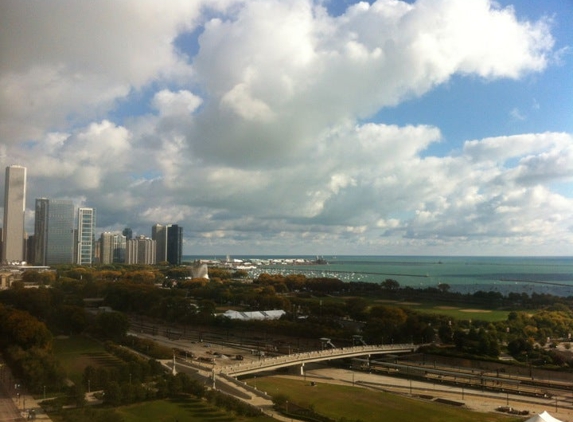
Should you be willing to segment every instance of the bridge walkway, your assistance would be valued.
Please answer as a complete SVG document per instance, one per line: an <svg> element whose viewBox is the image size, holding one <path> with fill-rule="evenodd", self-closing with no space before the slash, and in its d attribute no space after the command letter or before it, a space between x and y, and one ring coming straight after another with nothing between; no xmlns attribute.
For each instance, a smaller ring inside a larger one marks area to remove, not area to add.
<svg viewBox="0 0 573 422"><path fill-rule="evenodd" d="M237 376L251 374L264 371L277 369L283 367L297 365L301 364L301 374L305 363L317 362L327 360L337 359L368 355L392 354L401 353L408 353L416 351L419 346L411 343L410 344L372 345L348 347L327 349L320 351L305 352L279 356L262 358L258 361L241 363L224 366L219 368L219 373L229 376Z"/></svg>

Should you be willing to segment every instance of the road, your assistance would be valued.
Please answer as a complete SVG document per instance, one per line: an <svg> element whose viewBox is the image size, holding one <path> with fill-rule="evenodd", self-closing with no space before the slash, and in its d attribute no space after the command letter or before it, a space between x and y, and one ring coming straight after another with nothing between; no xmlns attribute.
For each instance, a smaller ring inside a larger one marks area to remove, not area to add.
<svg viewBox="0 0 573 422"><path fill-rule="evenodd" d="M35 415L35 420L40 420L46 422L52 421L49 417L43 410L33 396L29 395L23 387L19 387L17 391L15 388L15 382L9 369L4 362L0 361L0 421L24 421L31 410Z"/></svg>

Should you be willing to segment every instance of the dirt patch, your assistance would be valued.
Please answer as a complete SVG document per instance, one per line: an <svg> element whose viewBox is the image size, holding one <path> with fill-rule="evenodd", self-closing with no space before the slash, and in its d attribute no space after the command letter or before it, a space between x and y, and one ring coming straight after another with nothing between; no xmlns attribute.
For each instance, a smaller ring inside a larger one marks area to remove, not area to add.
<svg viewBox="0 0 573 422"><path fill-rule="evenodd" d="M460 312L475 313L489 313L492 311L490 310L472 309L461 309Z"/></svg>
<svg viewBox="0 0 573 422"><path fill-rule="evenodd" d="M376 303L383 303L399 305L412 306L416 306L421 305L421 303L413 302L403 302L395 300L381 299L373 301Z"/></svg>
<svg viewBox="0 0 573 422"><path fill-rule="evenodd" d="M439 306L435 307L436 309L447 310L455 310L459 309L458 307L448 306Z"/></svg>

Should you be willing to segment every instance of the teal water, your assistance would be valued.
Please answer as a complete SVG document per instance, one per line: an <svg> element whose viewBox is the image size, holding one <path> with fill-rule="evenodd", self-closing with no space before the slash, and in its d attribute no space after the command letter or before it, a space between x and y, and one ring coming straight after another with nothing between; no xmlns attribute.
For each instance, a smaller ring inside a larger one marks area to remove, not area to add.
<svg viewBox="0 0 573 422"><path fill-rule="evenodd" d="M490 291L528 293L545 293L563 296L573 296L573 257L446 257L402 256L323 256L328 264L296 265L281 265L263 266L250 272L253 277L263 272L289 274L300 273L314 277L335 277L345 281L380 282L388 278L398 281L401 285L421 288L434 287L441 283L448 283L452 290L467 293L472 293L479 290ZM256 258L264 259L277 258L294 258L274 256L233 256L233 258L248 260ZM207 257L189 256L188 259L224 259L224 257ZM295 258L315 259L309 256L299 256Z"/></svg>

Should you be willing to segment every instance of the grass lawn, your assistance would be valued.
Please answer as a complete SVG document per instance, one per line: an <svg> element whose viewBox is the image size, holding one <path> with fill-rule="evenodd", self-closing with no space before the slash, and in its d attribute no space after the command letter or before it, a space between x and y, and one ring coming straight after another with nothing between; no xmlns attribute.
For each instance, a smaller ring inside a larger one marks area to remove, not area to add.
<svg viewBox="0 0 573 422"><path fill-rule="evenodd" d="M457 320L465 320L493 322L506 321L509 311L480 309L467 306L455 307L457 306L446 306L430 304L412 304L406 306L412 309L419 312L445 315ZM403 306L398 301L397 306Z"/></svg>
<svg viewBox="0 0 573 422"><path fill-rule="evenodd" d="M186 399L184 400L164 400L149 402L117 408L116 412L120 414L124 422L154 421L155 422L191 421L204 422L240 422L244 421L261 422L273 422L272 418L264 416L253 418L243 418L232 415L197 399Z"/></svg>
<svg viewBox="0 0 573 422"><path fill-rule="evenodd" d="M452 306L451 304L423 302L412 302L382 299L375 297L370 298L364 297L360 297L367 301L369 306L382 305L408 308L419 312L445 315L457 320L471 320L475 321L479 320L489 322L505 321L510 311L490 309L483 309L475 307L475 305L468 305ZM325 297L319 299L325 304L343 304L349 297ZM315 301L318 299L314 298L307 301Z"/></svg>
<svg viewBox="0 0 573 422"><path fill-rule="evenodd" d="M95 367L102 366L114 366L120 362L118 359L106 352L102 344L94 339L82 336L65 337L55 338L53 347L55 355L66 372L67 376L74 382L80 382L85 368L90 365Z"/></svg>
<svg viewBox="0 0 573 422"><path fill-rule="evenodd" d="M312 406L316 412L337 420L344 418L351 420L360 420L366 422L376 422L382 420L397 422L513 422L522 421L523 418L510 417L499 414L490 414L474 412L456 407L401 396L397 395L348 386L318 383L312 387L308 382L276 377L256 378L257 388L271 395L281 393L287 396L289 400L301 406L306 407ZM253 379L248 383L255 384Z"/></svg>

